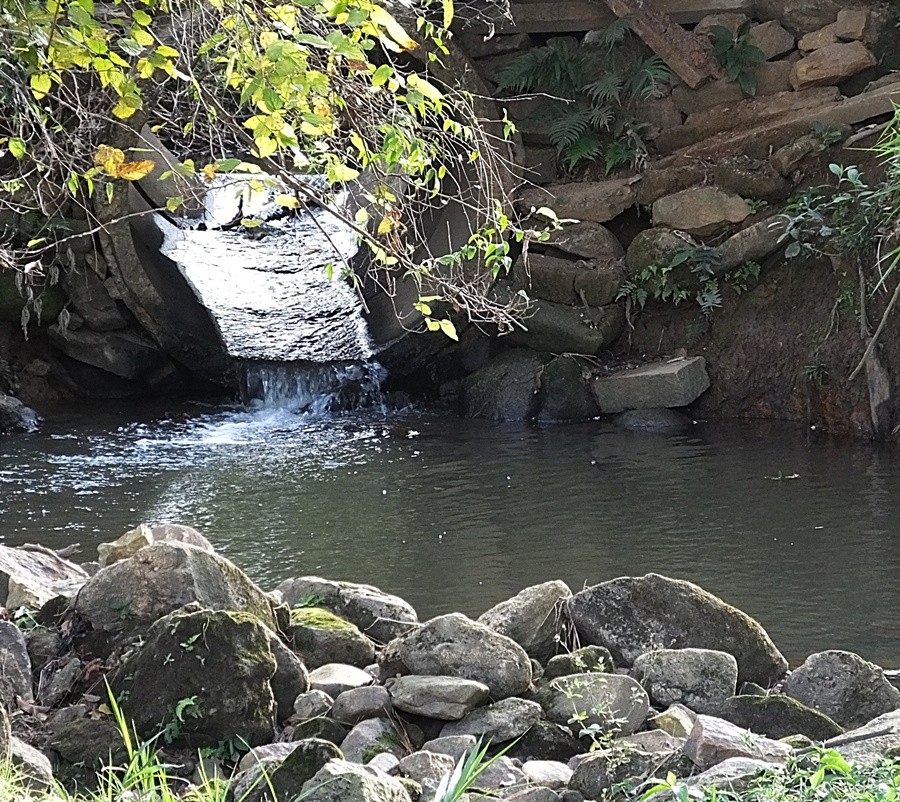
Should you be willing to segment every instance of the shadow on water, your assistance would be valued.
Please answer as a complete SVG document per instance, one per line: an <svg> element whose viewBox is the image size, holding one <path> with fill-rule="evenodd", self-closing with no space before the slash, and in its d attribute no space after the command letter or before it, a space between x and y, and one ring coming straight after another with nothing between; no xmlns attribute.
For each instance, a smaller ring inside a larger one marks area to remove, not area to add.
<svg viewBox="0 0 900 802"><path fill-rule="evenodd" d="M847 648L888 666L900 666L900 494L900 459L895 451L773 426L698 426L684 434L628 432L596 424L536 428L373 412L319 418L257 403L246 409L184 410L174 414L144 409L142 422L122 424L126 410L60 420L36 434L3 441L0 451L0 539L9 544L39 541L54 548L79 540L89 560L97 543L115 537L141 520L175 520L196 526L265 587L284 577L311 573L379 585L410 600L424 617L456 609L474 615L532 583L560 577L576 588L617 576L655 571L692 580L758 618L792 661L823 648Z"/></svg>

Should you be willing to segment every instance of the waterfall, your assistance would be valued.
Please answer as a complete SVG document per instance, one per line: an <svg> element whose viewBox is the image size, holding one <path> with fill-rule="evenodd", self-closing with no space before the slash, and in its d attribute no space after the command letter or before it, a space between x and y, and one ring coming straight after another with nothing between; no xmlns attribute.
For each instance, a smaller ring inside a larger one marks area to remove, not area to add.
<svg viewBox="0 0 900 802"><path fill-rule="evenodd" d="M268 408L320 416L335 412L382 406L381 384L387 374L379 362L369 361L319 364L299 363L246 362L241 367L241 393L243 402Z"/></svg>

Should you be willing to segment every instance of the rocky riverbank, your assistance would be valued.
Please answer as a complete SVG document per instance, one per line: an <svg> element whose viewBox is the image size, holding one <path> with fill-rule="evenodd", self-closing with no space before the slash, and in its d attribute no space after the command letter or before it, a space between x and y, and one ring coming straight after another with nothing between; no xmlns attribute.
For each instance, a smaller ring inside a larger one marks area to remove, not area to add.
<svg viewBox="0 0 900 802"><path fill-rule="evenodd" d="M39 784L56 779L89 784L102 764L124 760L124 747L107 699L107 685L142 739L153 739L186 783L217 773L231 778L233 799L265 799L269 782L281 801L307 788L316 802L411 802L432 800L442 779L480 742L504 753L480 775L471 790L519 802L544 802L631 798L644 781L672 772L698 788L725 783L740 789L762 770L782 765L812 745L822 743L863 764L900 755L900 692L884 670L849 652L815 653L793 671L760 624L694 584L653 574L615 579L574 593L559 580L527 588L473 620L456 612L421 622L409 603L378 588L308 576L289 579L266 593L188 526L142 526L99 548L97 563L80 566L42 547L0 548L0 598L6 608L0 628L0 750Z"/></svg>

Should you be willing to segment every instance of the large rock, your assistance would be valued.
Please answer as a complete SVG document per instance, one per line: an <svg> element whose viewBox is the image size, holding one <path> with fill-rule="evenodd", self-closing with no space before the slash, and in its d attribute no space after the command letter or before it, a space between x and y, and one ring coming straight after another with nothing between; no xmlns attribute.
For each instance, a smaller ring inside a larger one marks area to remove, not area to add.
<svg viewBox="0 0 900 802"><path fill-rule="evenodd" d="M73 306L89 328L99 332L125 329L128 323L116 303L109 295L102 281L93 269L86 267L80 270L71 269L63 271L62 284Z"/></svg>
<svg viewBox="0 0 900 802"><path fill-rule="evenodd" d="M686 779L685 784L689 787L701 791L714 788L720 792L729 792L733 794L740 794L747 790L756 778L764 772L782 771L781 767L765 760L743 757L730 757L709 769Z"/></svg>
<svg viewBox="0 0 900 802"><path fill-rule="evenodd" d="M589 420L599 416L599 408L585 376L585 371L589 366L585 359L575 356L564 355L553 358L543 369L541 375L541 392L542 398L538 420L552 422Z"/></svg>
<svg viewBox="0 0 900 802"><path fill-rule="evenodd" d="M623 282L623 271L619 261L603 261L587 260L571 261L554 255L533 253L526 261L520 257L514 268L517 285L525 289L529 296L552 302L573 305L603 306L615 301Z"/></svg>
<svg viewBox="0 0 900 802"><path fill-rule="evenodd" d="M826 86L839 83L877 64L877 60L871 51L860 42L834 44L812 52L794 65L791 75L791 84L797 91L819 86Z"/></svg>
<svg viewBox="0 0 900 802"><path fill-rule="evenodd" d="M564 219L602 223L612 220L634 204L636 199L635 194L635 179L614 179L600 182L581 182L550 185L542 189L531 189L523 193L521 205L524 209L550 207L560 219Z"/></svg>
<svg viewBox="0 0 900 802"><path fill-rule="evenodd" d="M101 569L85 586L77 599L76 610L90 622L94 629L113 634L130 634L142 631L159 618L192 602L213 610L240 611L250 613L272 629L276 629L271 600L238 568L225 558L182 543L170 542L156 542L138 551L133 557Z"/></svg>
<svg viewBox="0 0 900 802"><path fill-rule="evenodd" d="M704 771L730 758L739 757L761 760L772 763L784 763L792 753L791 748L783 742L752 734L724 720L704 715L699 715L683 748L684 752L700 769Z"/></svg>
<svg viewBox="0 0 900 802"><path fill-rule="evenodd" d="M660 762L660 756L630 747L613 745L610 749L603 749L586 756L576 764L569 784L569 788L580 793L584 797L590 799L604 799L610 797L612 789L626 784L631 787L635 787L648 778Z"/></svg>
<svg viewBox="0 0 900 802"><path fill-rule="evenodd" d="M584 745L574 737L567 726L557 724L541 719L534 726L512 745L507 754L512 758L525 761L530 760L550 760L562 762L566 762L584 751Z"/></svg>
<svg viewBox="0 0 900 802"><path fill-rule="evenodd" d="M423 788L435 789L443 777L453 772L456 762L452 757L444 754L430 752L423 750L407 756L399 761L399 770L406 776L423 786Z"/></svg>
<svg viewBox="0 0 900 802"><path fill-rule="evenodd" d="M295 712L294 705L297 698L306 693L309 686L309 679L307 670L304 664L297 655L286 646L275 632L268 630L269 646L276 661L276 671L270 683L272 688L276 709L276 721L283 722Z"/></svg>
<svg viewBox="0 0 900 802"><path fill-rule="evenodd" d="M289 747L284 755L273 759L257 760L237 782L234 797L242 802L258 802L274 800L288 800L302 798L303 786L331 761L343 758L341 750L333 744L322 739L310 738L290 744L274 744L270 746Z"/></svg>
<svg viewBox="0 0 900 802"><path fill-rule="evenodd" d="M390 673L397 668L406 669L399 673L454 676L481 682L490 688L492 697L499 700L518 694L529 688L533 672L527 653L515 641L458 613L436 617L414 631L390 643L382 657L382 664Z"/></svg>
<svg viewBox="0 0 900 802"><path fill-rule="evenodd" d="M766 160L756 160L743 157L732 157L721 160L716 166L714 173L717 185L723 189L745 198L753 198L774 201L784 200L790 193L792 185Z"/></svg>
<svg viewBox="0 0 900 802"><path fill-rule="evenodd" d="M465 735L470 735L495 743L509 741L524 735L541 717L541 706L535 702L516 698L507 698L486 707L475 709L462 719L446 724L440 733L442 737Z"/></svg>
<svg viewBox="0 0 900 802"><path fill-rule="evenodd" d="M16 709L18 699L27 704L33 701L32 676L32 669L25 638L21 630L11 621L0 621L0 705L10 709Z"/></svg>
<svg viewBox="0 0 900 802"><path fill-rule="evenodd" d="M127 532L112 542L99 543L97 548L98 562L102 568L133 556L141 549L151 544L154 540L151 530L147 525L143 524Z"/></svg>
<svg viewBox="0 0 900 802"><path fill-rule="evenodd" d="M9 743L9 763L22 774L26 787L48 789L53 785L53 777L52 766L48 758L41 752L17 737L12 736Z"/></svg>
<svg viewBox="0 0 900 802"><path fill-rule="evenodd" d="M499 633L511 638L524 648L528 655L540 661L545 661L555 649L557 636L561 633L564 625L562 601L571 597L571 591L565 583L557 580L526 588L510 599L500 603L481 615L477 620Z"/></svg>
<svg viewBox="0 0 900 802"><path fill-rule="evenodd" d="M373 768L362 766L339 760L332 760L304 785L302 799L306 802L410 802L410 796L400 781Z"/></svg>
<svg viewBox="0 0 900 802"><path fill-rule="evenodd" d="M579 308L540 300L534 302L523 321L527 331L517 330L508 336L513 344L524 345L535 351L557 354L573 354L596 355L613 343L623 331L625 323L624 312L620 306L613 305L596 308Z"/></svg>
<svg viewBox="0 0 900 802"><path fill-rule="evenodd" d="M317 605L329 610L354 624L369 637L381 642L386 642L405 633L418 624L418 617L413 607L400 597L385 592L374 586L347 582L338 582L310 576L285 580L276 589L286 604L293 607L306 602L311 598L315 599Z"/></svg>
<svg viewBox="0 0 900 802"><path fill-rule="evenodd" d="M721 259L712 271L718 275L732 270L750 261L759 262L783 246L781 239L786 227L784 219L779 217L769 217L743 229L726 240L717 248Z"/></svg>
<svg viewBox="0 0 900 802"><path fill-rule="evenodd" d="M609 650L598 646L584 646L570 652L554 656L546 663L543 677L544 681L565 675L594 672L615 673L615 666Z"/></svg>
<svg viewBox="0 0 900 802"><path fill-rule="evenodd" d="M75 705L70 707L64 707L47 721L47 747L55 752L64 761L71 764L81 764L90 770L99 771L103 766L116 765L128 759L122 735L114 721L107 717L98 719L90 718L85 705Z"/></svg>
<svg viewBox="0 0 900 802"><path fill-rule="evenodd" d="M844 5L836 0L755 0L755 8L757 16L762 19L771 20L777 20L796 36L814 31L836 21L839 12Z"/></svg>
<svg viewBox="0 0 900 802"><path fill-rule="evenodd" d="M354 726L343 740L341 748L347 760L356 763L366 763L377 754L383 752L389 752L401 758L405 753L401 736L397 728L391 720L385 717L364 720Z"/></svg>
<svg viewBox="0 0 900 802"><path fill-rule="evenodd" d="M295 649L302 657L306 665L313 669L331 663L340 663L363 667L373 662L375 652L374 643L361 632L356 626L325 609L314 607L292 609L289 630Z"/></svg>
<svg viewBox="0 0 900 802"><path fill-rule="evenodd" d="M197 747L214 746L222 741L236 737L253 746L271 741L274 736L274 697L270 683L276 671L276 662L269 645L269 632L256 618L245 613L199 610L171 614L160 619L146 631L143 642L112 675L111 687L122 701L125 713L142 737L149 738L163 731L165 740Z"/></svg>
<svg viewBox="0 0 900 802"><path fill-rule="evenodd" d="M589 728L595 724L601 734L629 735L639 729L646 719L650 709L650 703L646 691L632 678L624 675L593 672L559 677L537 691L535 698L543 708L547 719L557 724L571 726L574 734L579 735L582 727Z"/></svg>
<svg viewBox="0 0 900 802"><path fill-rule="evenodd" d="M651 266L661 268L667 267L679 251L692 247L695 242L681 234L661 228L651 228L641 232L634 238L629 246L626 256L626 264L629 276L636 277Z"/></svg>
<svg viewBox="0 0 900 802"><path fill-rule="evenodd" d="M131 331L114 331L97 332L87 328L63 330L56 324L48 330L49 340L65 354L75 360L96 367L125 379L135 379L146 375L166 363L166 356L151 341L142 335Z"/></svg>
<svg viewBox="0 0 900 802"><path fill-rule="evenodd" d="M364 687L373 683L373 677L365 671L353 666L342 664L327 664L313 670L309 674L309 685L311 690L319 690L333 698L346 691L355 688Z"/></svg>
<svg viewBox="0 0 900 802"><path fill-rule="evenodd" d="M653 363L595 378L592 382L592 390L602 413L607 414L621 413L627 410L683 407L693 402L709 388L710 382L703 357L690 357L670 361Z"/></svg>
<svg viewBox="0 0 900 802"><path fill-rule="evenodd" d="M737 662L732 655L724 652L704 649L687 648L674 650L662 649L642 654L634 660L633 674L646 690L655 705L665 707L679 703L697 712L717 715L724 702L735 694L738 671Z"/></svg>
<svg viewBox="0 0 900 802"><path fill-rule="evenodd" d="M623 577L588 588L575 595L569 605L570 614L583 643L608 647L618 663L631 665L640 654L664 646L668 648L705 648L731 653L737 660L739 682L752 681L767 687L778 680L786 673L787 662L758 623L745 614L692 583L651 573L641 577Z"/></svg>
<svg viewBox="0 0 900 802"><path fill-rule="evenodd" d="M825 747L837 749L846 759L865 764L877 763L888 755L896 757L900 752L900 709L878 717L859 728L846 732L844 735L826 742Z"/></svg>
<svg viewBox="0 0 900 802"><path fill-rule="evenodd" d="M812 655L784 681L783 692L809 706L824 713L842 726L848 728L860 727L876 717L900 708L900 691L887 680L882 669L853 653L835 650L823 652Z"/></svg>
<svg viewBox="0 0 900 802"><path fill-rule="evenodd" d="M762 696L740 695L727 700L720 710L718 715L741 728L778 740L793 735L803 735L814 741L824 741L837 736L843 732L843 728L824 714L810 708L798 701L782 694L771 694Z"/></svg>
<svg viewBox="0 0 900 802"><path fill-rule="evenodd" d="M552 232L544 245L568 255L584 259L606 262L619 260L625 255L621 244L612 232L604 226L593 222L587 221L562 226L558 231Z"/></svg>
<svg viewBox="0 0 900 802"><path fill-rule="evenodd" d="M476 707L488 701L490 694L488 686L482 683L456 677L428 676L406 676L388 679L386 684L394 706L405 712L443 721L453 721L461 719Z"/></svg>
<svg viewBox="0 0 900 802"><path fill-rule="evenodd" d="M344 691L334 701L332 713L333 718L342 724L352 726L366 719L390 715L392 711L391 697L387 688L373 685Z"/></svg>
<svg viewBox="0 0 900 802"><path fill-rule="evenodd" d="M654 225L680 230L701 236L713 235L732 225L743 222L751 213L750 207L740 196L725 192L713 186L702 186L688 189L673 195L663 197L654 202L652 209Z"/></svg>
<svg viewBox="0 0 900 802"><path fill-rule="evenodd" d="M0 392L0 435L6 434L16 431L30 432L36 429L39 421L38 414L17 399Z"/></svg>
<svg viewBox="0 0 900 802"><path fill-rule="evenodd" d="M774 19L757 25L752 26L749 32L749 42L762 51L767 61L775 59L785 55L794 50L796 43L795 37Z"/></svg>
<svg viewBox="0 0 900 802"><path fill-rule="evenodd" d="M80 567L49 552L27 548L11 548L0 544L0 600L6 608L15 609L22 606L38 609L57 596L73 599L89 578L88 574Z"/></svg>
<svg viewBox="0 0 900 802"><path fill-rule="evenodd" d="M540 374L544 361L539 355L526 349L513 349L504 352L495 357L486 365L466 378L462 386L461 401L462 414L468 417L480 417L503 421L523 421L537 417L540 403Z"/></svg>

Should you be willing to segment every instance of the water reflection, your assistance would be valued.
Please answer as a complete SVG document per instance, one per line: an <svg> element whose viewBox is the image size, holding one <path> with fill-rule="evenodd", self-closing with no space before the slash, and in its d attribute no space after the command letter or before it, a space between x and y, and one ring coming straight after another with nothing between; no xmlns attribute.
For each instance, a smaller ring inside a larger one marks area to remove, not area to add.
<svg viewBox="0 0 900 802"><path fill-rule="evenodd" d="M896 487L900 469L895 451L778 428L697 427L686 435L630 433L593 424L540 429L418 417L352 416L328 420L304 418L275 408L154 416L148 422L120 425L121 416L68 421L64 429L4 441L0 455L0 531L5 542L40 541L56 548L76 540L92 548L141 520L176 520L195 525L267 587L283 577L308 573L374 583L406 597L426 616L456 608L473 615L531 583L561 577L574 588L621 575L655 571L693 580L759 618L792 660L822 648L849 648L887 665L900 666L900 537L891 523L900 512Z"/></svg>

